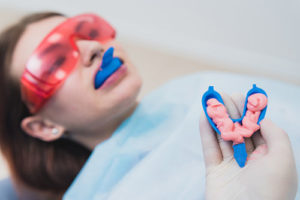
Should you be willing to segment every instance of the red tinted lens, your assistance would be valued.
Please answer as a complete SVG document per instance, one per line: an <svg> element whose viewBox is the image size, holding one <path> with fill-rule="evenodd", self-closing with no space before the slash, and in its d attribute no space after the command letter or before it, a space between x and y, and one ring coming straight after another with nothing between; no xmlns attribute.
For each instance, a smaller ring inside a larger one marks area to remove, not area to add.
<svg viewBox="0 0 300 200"><path fill-rule="evenodd" d="M59 87L75 67L79 57L79 52L75 42L77 39L94 40L104 43L115 38L115 30L105 20L94 14L84 14L69 19L58 26L46 36L30 58L27 64L21 80L22 97L27 104L32 113L33 112L37 111L53 94Z"/></svg>

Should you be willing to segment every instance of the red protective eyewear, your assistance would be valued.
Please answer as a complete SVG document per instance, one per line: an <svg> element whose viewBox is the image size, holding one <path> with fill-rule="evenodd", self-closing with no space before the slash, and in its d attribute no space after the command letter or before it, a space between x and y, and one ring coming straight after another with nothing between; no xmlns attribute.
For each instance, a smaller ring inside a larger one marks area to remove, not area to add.
<svg viewBox="0 0 300 200"><path fill-rule="evenodd" d="M113 27L101 17L93 14L83 14L68 19L52 30L43 40L35 50L27 63L21 79L21 88L22 98L28 107L31 113L36 113L57 90L75 67L79 58L79 51L76 45L76 40L80 39L89 40L94 40L105 43L115 38L116 33Z"/></svg>

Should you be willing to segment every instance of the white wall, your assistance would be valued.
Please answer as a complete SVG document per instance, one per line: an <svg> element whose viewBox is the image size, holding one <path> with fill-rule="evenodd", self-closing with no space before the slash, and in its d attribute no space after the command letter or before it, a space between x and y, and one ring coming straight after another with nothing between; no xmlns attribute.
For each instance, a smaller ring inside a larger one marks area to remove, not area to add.
<svg viewBox="0 0 300 200"><path fill-rule="evenodd" d="M88 11L93 11L107 18L117 29L122 37L139 43L146 44L164 51L168 51L197 59L202 59L233 68L242 67L258 69L287 76L294 80L300 79L300 22L300 0L293 0L207 0L137 0L90 0L72 1L54 0L48 1L0 0L0 5L4 7L15 7L26 11L47 10L51 9L63 12L70 15Z"/></svg>

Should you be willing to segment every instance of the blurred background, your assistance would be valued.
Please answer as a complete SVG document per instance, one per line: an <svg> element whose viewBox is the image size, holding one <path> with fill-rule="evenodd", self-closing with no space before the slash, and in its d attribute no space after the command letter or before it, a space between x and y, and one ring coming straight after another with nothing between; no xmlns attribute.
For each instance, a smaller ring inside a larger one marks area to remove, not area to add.
<svg viewBox="0 0 300 200"><path fill-rule="evenodd" d="M122 44L139 70L144 80L144 85L141 92L140 98L155 88L169 80L179 76L205 70L229 71L230 72L262 76L300 86L300 11L300 0L229 0L225 1L217 0L125 0L53 0L49 1L27 0L0 0L0 25L1 29L25 14L36 11L55 10L71 16L85 12L94 12L105 18L117 29L118 39ZM7 176L7 170L4 162L0 160L0 178Z"/></svg>

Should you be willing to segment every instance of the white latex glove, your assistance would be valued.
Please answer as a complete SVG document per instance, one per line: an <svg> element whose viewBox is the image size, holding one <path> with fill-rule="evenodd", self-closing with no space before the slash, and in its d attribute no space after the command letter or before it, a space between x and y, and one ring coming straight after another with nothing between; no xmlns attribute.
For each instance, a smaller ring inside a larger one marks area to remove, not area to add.
<svg viewBox="0 0 300 200"><path fill-rule="evenodd" d="M200 133L203 146L203 150L206 167L206 200L284 200L291 200L295 198L297 187L297 175L295 163L291 146L288 136L284 131L269 120L265 119L260 123L261 127L260 131L256 132L252 137L245 140L248 156L248 160L244 168L240 168L236 162L233 156L232 142L227 142L222 140L219 135L214 132L203 113L200 122ZM244 105L244 97L237 95L231 98L226 95L222 95L229 114L233 118L240 118Z"/></svg>

